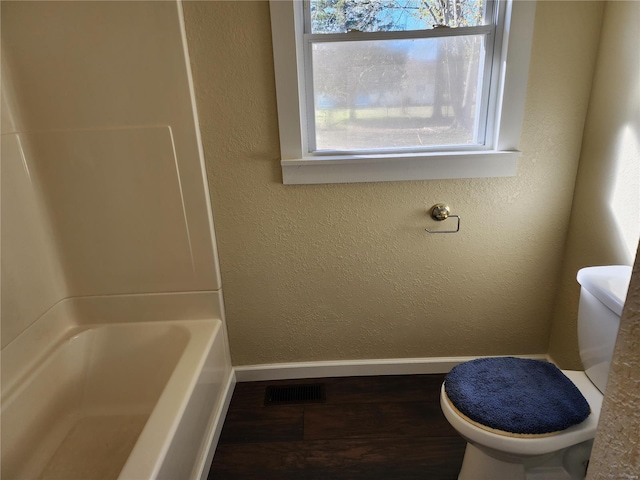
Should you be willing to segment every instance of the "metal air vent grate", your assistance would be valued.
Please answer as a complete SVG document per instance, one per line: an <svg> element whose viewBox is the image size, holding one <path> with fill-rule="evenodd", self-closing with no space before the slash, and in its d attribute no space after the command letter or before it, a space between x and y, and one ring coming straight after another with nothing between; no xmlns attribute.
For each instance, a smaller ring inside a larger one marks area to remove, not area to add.
<svg viewBox="0 0 640 480"><path fill-rule="evenodd" d="M266 388L264 406L272 405L298 404L315 403L325 403L325 385L321 383L316 384L294 385L270 386Z"/></svg>

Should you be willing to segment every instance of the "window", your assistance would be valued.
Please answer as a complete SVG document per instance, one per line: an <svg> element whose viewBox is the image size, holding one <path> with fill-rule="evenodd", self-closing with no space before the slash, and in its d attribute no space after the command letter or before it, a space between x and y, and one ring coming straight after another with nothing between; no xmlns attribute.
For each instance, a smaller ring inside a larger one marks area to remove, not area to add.
<svg viewBox="0 0 640 480"><path fill-rule="evenodd" d="M284 183L329 183L504 176L515 175L524 103L535 2L481 0L271 0L271 15Z"/></svg>

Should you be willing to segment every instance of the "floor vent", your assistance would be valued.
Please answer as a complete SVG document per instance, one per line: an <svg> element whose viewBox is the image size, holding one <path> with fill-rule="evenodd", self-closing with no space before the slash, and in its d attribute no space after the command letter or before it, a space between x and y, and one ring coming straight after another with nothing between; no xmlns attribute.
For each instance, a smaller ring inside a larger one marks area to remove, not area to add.
<svg viewBox="0 0 640 480"><path fill-rule="evenodd" d="M325 403L325 384L317 383L319 384L292 385L270 386L266 388L264 406L272 405L303 404L312 403Z"/></svg>

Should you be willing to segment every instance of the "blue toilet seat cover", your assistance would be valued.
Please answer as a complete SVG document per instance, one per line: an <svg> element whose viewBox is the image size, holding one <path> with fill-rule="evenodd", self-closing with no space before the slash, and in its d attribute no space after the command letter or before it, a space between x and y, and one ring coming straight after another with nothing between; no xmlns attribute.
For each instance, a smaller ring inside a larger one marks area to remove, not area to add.
<svg viewBox="0 0 640 480"><path fill-rule="evenodd" d="M489 428L515 434L548 434L564 430L585 420L590 415L590 406L578 388L554 365L546 361L508 357L497 357L473 360L460 364L453 368L445 378L444 389L450 401L457 409L471 420Z"/></svg>

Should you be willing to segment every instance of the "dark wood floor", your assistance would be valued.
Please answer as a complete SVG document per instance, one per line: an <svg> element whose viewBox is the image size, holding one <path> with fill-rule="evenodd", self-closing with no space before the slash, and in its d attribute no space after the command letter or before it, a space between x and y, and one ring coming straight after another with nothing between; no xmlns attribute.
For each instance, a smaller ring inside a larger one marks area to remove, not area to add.
<svg viewBox="0 0 640 480"><path fill-rule="evenodd" d="M347 479L388 480L420 479L425 480L455 480L461 465L465 443L445 420L439 405L439 391L444 375L413 375L407 376L352 377L241 383L236 385L208 480L258 479L333 480ZM268 386L321 382L326 385L326 402L322 404L263 406L265 391Z"/></svg>

